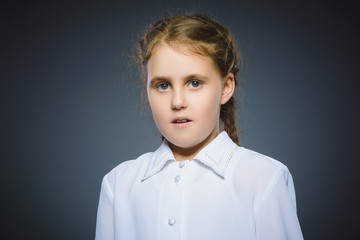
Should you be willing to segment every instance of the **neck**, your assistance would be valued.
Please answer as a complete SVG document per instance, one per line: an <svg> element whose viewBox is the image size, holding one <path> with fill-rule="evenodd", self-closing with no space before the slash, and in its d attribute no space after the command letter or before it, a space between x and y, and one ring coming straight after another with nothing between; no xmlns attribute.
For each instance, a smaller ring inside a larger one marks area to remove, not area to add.
<svg viewBox="0 0 360 240"><path fill-rule="evenodd" d="M193 160L195 156L219 134L219 131L214 131L204 140L200 143L194 146L186 148L179 147L169 142L168 143L172 151L176 161L189 160Z"/></svg>

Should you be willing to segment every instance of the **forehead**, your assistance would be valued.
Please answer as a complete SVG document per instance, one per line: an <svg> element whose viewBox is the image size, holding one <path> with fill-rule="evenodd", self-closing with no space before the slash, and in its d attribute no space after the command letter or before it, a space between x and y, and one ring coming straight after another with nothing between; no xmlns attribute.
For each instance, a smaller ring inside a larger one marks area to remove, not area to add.
<svg viewBox="0 0 360 240"><path fill-rule="evenodd" d="M147 65L147 73L153 77L154 75L173 76L188 74L217 75L219 75L217 69L214 64L210 57L192 53L185 48L177 48L171 47L166 44L162 44L153 49L152 53Z"/></svg>

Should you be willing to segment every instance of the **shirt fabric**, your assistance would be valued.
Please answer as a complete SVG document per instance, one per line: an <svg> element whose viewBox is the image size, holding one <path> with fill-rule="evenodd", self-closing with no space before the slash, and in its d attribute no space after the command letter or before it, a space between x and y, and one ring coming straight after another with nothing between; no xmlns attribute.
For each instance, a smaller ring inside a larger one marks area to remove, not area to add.
<svg viewBox="0 0 360 240"><path fill-rule="evenodd" d="M166 141L154 152L146 153L134 160L124 161L103 177L98 208L95 239L100 240L116 239L127 240L212 240L227 239L290 240L303 239L299 222L297 217L294 185L291 174L285 165L269 157L236 145L229 137L224 130L196 155L193 160L176 161Z"/></svg>

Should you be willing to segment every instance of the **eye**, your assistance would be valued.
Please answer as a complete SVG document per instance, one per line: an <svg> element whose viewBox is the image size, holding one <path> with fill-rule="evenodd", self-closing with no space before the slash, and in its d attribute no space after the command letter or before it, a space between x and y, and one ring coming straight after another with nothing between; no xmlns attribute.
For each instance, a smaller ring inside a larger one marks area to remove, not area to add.
<svg viewBox="0 0 360 240"><path fill-rule="evenodd" d="M190 87L193 88L199 88L202 84L200 81L196 80L192 80L189 84Z"/></svg>
<svg viewBox="0 0 360 240"><path fill-rule="evenodd" d="M169 88L169 84L165 82L158 84L156 88L161 91L165 91Z"/></svg>

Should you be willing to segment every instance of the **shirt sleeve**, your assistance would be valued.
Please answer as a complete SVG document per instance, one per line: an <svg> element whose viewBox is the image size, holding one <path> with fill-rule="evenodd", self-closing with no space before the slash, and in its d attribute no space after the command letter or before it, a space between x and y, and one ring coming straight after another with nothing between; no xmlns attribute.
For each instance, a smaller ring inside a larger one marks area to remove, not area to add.
<svg viewBox="0 0 360 240"><path fill-rule="evenodd" d="M255 209L256 233L258 240L292 240L303 239L302 233L296 211L296 204L294 184L292 177L288 169L284 166L275 173L265 190L258 204Z"/></svg>
<svg viewBox="0 0 360 240"><path fill-rule="evenodd" d="M114 240L114 193L112 189L108 179L108 174L103 179L101 187L100 196L97 214L95 240Z"/></svg>

